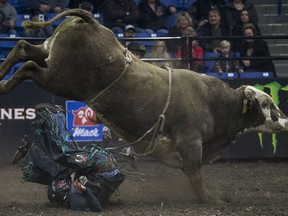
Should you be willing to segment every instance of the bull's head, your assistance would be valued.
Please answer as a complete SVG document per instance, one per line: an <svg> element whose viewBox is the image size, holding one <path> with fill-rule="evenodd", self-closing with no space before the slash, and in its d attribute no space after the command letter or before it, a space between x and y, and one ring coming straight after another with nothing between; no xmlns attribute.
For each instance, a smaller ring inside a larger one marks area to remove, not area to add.
<svg viewBox="0 0 288 216"><path fill-rule="evenodd" d="M250 132L255 131L260 132L275 133L279 132L288 131L288 119L286 115L276 106L273 100L269 95L264 92L257 89L251 86L244 86L244 94L245 96L243 108L243 114L247 114L246 121L249 121L253 119L253 122L249 122L250 124L250 128L246 128L246 132Z"/></svg>

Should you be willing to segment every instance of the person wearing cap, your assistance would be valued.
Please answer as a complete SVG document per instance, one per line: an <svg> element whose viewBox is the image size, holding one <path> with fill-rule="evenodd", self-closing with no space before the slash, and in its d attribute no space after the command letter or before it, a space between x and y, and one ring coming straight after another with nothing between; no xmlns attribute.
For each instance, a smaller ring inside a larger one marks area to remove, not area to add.
<svg viewBox="0 0 288 216"><path fill-rule="evenodd" d="M136 28L132 25L126 25L124 31L124 37L136 37Z"/></svg>
<svg viewBox="0 0 288 216"><path fill-rule="evenodd" d="M138 20L139 16L139 11L137 5L134 0L107 0L104 4L103 9L103 13L104 25L108 28L109 28L115 33L123 33L125 26L130 24L136 27L137 25Z"/></svg>
<svg viewBox="0 0 288 216"><path fill-rule="evenodd" d="M124 38L132 38L136 37L136 28L132 25L126 25L124 29ZM126 47L132 42L130 41L123 41L122 45Z"/></svg>
<svg viewBox="0 0 288 216"><path fill-rule="evenodd" d="M133 54L138 58L140 59L144 57L146 53L146 47L142 44L135 42L131 42L127 47L129 51Z"/></svg>

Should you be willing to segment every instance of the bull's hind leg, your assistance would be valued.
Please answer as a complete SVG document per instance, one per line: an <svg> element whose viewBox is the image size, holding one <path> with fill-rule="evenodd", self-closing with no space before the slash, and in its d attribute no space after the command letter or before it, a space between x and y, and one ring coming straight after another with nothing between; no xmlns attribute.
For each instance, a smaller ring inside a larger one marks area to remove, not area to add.
<svg viewBox="0 0 288 216"><path fill-rule="evenodd" d="M35 82L43 87L45 87L44 83L48 83L50 82L45 82L45 74L47 74L47 68L43 68L36 64L35 62L31 61L27 61L23 66L18 69L12 77L8 80L3 81L5 80L0 81L0 95L5 94L7 94L13 90L18 84L27 79L31 79L35 81Z"/></svg>
<svg viewBox="0 0 288 216"><path fill-rule="evenodd" d="M192 142L188 143L183 140L179 144L179 151L182 158L183 164L182 170L188 177L195 191L198 196L200 202L205 203L223 203L222 201L210 195L209 191L207 189L203 183L201 171L202 159L202 140L198 139Z"/></svg>
<svg viewBox="0 0 288 216"><path fill-rule="evenodd" d="M42 47L43 46L37 45L33 45L23 40L20 40L12 50L6 59L1 65L0 68L0 79L1 81L4 77L11 69L14 65L20 62L24 62L30 60L31 60L42 66L44 66L45 62L44 60L48 55Z"/></svg>

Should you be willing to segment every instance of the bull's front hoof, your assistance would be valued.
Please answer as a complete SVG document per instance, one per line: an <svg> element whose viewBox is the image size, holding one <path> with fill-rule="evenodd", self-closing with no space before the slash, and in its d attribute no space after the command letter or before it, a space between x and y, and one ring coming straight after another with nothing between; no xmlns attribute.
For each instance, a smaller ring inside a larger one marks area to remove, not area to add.
<svg viewBox="0 0 288 216"><path fill-rule="evenodd" d="M227 205L229 204L224 201L215 197L209 197L200 201L202 204L220 205Z"/></svg>
<svg viewBox="0 0 288 216"><path fill-rule="evenodd" d="M217 199L217 198L213 200L212 203L218 205L227 205L229 204L224 201L220 199Z"/></svg>

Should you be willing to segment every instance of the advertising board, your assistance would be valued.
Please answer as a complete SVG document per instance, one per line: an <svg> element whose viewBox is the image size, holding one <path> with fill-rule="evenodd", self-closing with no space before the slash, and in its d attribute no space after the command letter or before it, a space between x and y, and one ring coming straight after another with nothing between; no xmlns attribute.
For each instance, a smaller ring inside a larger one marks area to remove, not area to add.
<svg viewBox="0 0 288 216"><path fill-rule="evenodd" d="M96 114L85 104L81 102L71 101L64 98L58 97L45 91L39 87L33 82L29 81L25 81L9 94L1 96L0 103L0 145L2 154L0 158L0 163L6 163L11 161L14 153L19 145L24 134L27 134L32 141L34 141L34 136L31 128L31 124L35 119L36 116L34 106L39 103L49 103L62 105L67 111L67 128L77 142L84 142L95 141L100 142L104 145L119 145L119 140L115 134L111 134L113 139L108 140L102 135L105 128L102 124L95 125ZM241 136L239 140L234 144L226 148L222 156L224 158L238 158L249 159L254 158L258 159L267 158L288 158L288 134L271 134L253 133ZM236 79L225 81L233 88L237 88L244 84L253 86L270 94L275 102L284 113L288 116L288 79Z"/></svg>

